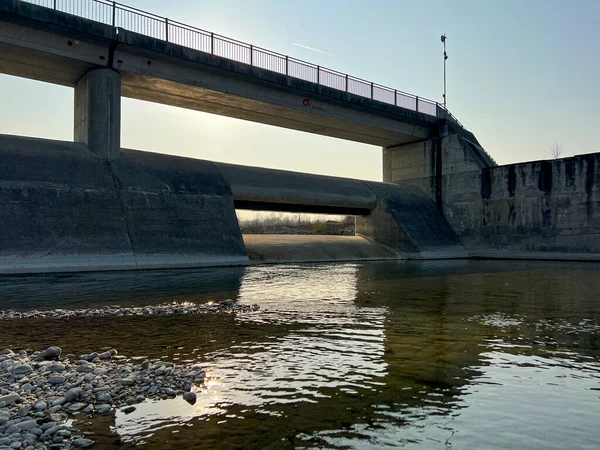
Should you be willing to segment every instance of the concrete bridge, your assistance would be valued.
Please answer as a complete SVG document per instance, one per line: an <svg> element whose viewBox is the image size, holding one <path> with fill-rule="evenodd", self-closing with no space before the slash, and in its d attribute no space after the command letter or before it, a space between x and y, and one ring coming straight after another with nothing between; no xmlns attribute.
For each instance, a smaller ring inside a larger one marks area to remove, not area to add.
<svg viewBox="0 0 600 450"><path fill-rule="evenodd" d="M52 4L52 0L25 1L1 0L2 28L0 32L0 70L4 73L75 87L75 140L86 143L92 152L104 157L116 158L119 150L120 96L166 104L385 147L420 141L437 135L438 118L449 116L437 103L223 37L103 0L87 0L88 7L76 9L81 2L59 2L65 10L76 12L93 20L50 8L38 6L32 3ZM114 21L115 25L104 23L106 18ZM93 13L99 7L111 9Z"/></svg>
<svg viewBox="0 0 600 450"><path fill-rule="evenodd" d="M499 188L505 173L451 114L436 103L121 5L101 0L60 3L64 10L56 9L54 0L0 0L0 72L74 87L74 143L0 136L0 272L136 269L248 263L248 252L235 215L235 208L356 215L358 238L337 241L327 249L333 259L349 258L343 247L359 259L398 258L530 257L554 257L559 250L565 258L595 259L600 252L600 243L585 244L572 227L563 233L564 211L553 207L547 181L555 169L537 163L530 169L514 169L505 190ZM313 133L382 146L384 184L216 163L120 149L120 103L121 95ZM588 158L585 167L571 170L575 180L585 171L588 211L584 230L595 226L595 178L597 161ZM515 185L517 174L523 172L523 193L537 173L545 183L521 203Z"/></svg>

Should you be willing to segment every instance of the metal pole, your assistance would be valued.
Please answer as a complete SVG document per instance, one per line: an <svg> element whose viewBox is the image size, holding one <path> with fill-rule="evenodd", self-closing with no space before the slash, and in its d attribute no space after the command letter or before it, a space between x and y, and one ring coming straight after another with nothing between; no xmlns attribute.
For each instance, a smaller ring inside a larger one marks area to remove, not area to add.
<svg viewBox="0 0 600 450"><path fill-rule="evenodd" d="M446 51L446 41L447 37L444 33L441 37L441 40L443 44L443 46L444 52L443 50L444 66L443 68L444 72L444 84L443 103L444 109L447 109L447 105L446 84L446 61L448 58Z"/></svg>
<svg viewBox="0 0 600 450"><path fill-rule="evenodd" d="M289 71L289 56L286 55L285 61L286 63L286 75L288 75Z"/></svg>
<svg viewBox="0 0 600 450"><path fill-rule="evenodd" d="M113 1L112 14L112 23L113 29L116 25L116 1Z"/></svg>
<svg viewBox="0 0 600 450"><path fill-rule="evenodd" d="M214 54L214 32L211 32L211 54Z"/></svg>
<svg viewBox="0 0 600 450"><path fill-rule="evenodd" d="M394 93L394 105L397 106L397 91L395 88Z"/></svg>
<svg viewBox="0 0 600 450"><path fill-rule="evenodd" d="M345 77L345 89L347 93L348 91L348 74L346 74Z"/></svg>
<svg viewBox="0 0 600 450"><path fill-rule="evenodd" d="M373 99L373 82L371 82L371 99Z"/></svg>
<svg viewBox="0 0 600 450"><path fill-rule="evenodd" d="M446 59L447 61L446 47L445 40L444 42L444 92L443 96L444 102L444 109L447 109L447 102L446 83L447 85L446 76Z"/></svg>
<svg viewBox="0 0 600 450"><path fill-rule="evenodd" d="M418 113L419 109L419 98L418 96L414 97L416 98L416 110Z"/></svg>
<svg viewBox="0 0 600 450"><path fill-rule="evenodd" d="M57 0L54 0L54 8L56 11L57 7Z"/></svg>
<svg viewBox="0 0 600 450"><path fill-rule="evenodd" d="M169 42L169 25L168 18L165 18L165 41L168 42Z"/></svg>
<svg viewBox="0 0 600 450"><path fill-rule="evenodd" d="M250 64L252 67L253 63L253 46L251 43L250 48Z"/></svg>
<svg viewBox="0 0 600 450"><path fill-rule="evenodd" d="M320 84L320 66L317 66L317 84Z"/></svg>

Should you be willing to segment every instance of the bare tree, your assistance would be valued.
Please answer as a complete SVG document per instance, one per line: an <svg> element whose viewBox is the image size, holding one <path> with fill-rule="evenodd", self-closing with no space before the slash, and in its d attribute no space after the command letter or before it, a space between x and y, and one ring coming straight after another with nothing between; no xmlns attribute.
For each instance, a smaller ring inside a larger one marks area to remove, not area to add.
<svg viewBox="0 0 600 450"><path fill-rule="evenodd" d="M560 159L563 154L563 145L555 141L554 143L550 145L549 149L551 155L553 159Z"/></svg>

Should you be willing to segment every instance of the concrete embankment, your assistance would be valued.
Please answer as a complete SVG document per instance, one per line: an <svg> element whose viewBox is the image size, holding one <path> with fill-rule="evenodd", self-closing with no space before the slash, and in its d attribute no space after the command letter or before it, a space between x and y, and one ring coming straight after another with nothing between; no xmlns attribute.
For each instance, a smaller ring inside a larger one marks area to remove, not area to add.
<svg viewBox="0 0 600 450"><path fill-rule="evenodd" d="M496 166L484 153L472 136L462 133L450 133L436 140L384 149L384 180L404 186L412 186L435 202L471 257L488 258L564 260L600 260L600 154L596 153L555 160L536 161L500 166Z"/></svg>
<svg viewBox="0 0 600 450"><path fill-rule="evenodd" d="M582 260L600 260L600 200L599 193L600 153L552 161L542 161L487 168L470 142L455 135L445 138L444 145L434 142L385 150L385 176L396 183L380 183L232 165L124 149L117 160L103 160L90 153L84 144L0 135L0 273L20 273L119 270L245 265L251 262L288 262L466 258L471 257ZM356 214L356 236L242 236L235 212L236 208Z"/></svg>
<svg viewBox="0 0 600 450"><path fill-rule="evenodd" d="M600 181L598 177L600 170L600 154L590 154L549 161L538 161L508 165L486 169L481 172L481 185L477 200L469 204L463 204L457 215L464 225L457 231L466 245L474 255L487 258L505 258L565 260L600 260Z"/></svg>
<svg viewBox="0 0 600 450"><path fill-rule="evenodd" d="M268 261L317 261L395 259L402 257L419 259L468 257L451 228L430 199L413 188L404 188L388 183L379 183L249 167L218 164L208 161L123 149L116 160L102 160L91 153L84 144L0 135L0 273L60 272L175 268L249 264L249 260L234 208L289 210L308 212L338 213L342 211L360 216L358 232L369 240L358 237L290 242L271 237L253 239L253 259Z"/></svg>
<svg viewBox="0 0 600 450"><path fill-rule="evenodd" d="M135 151L124 151L116 162L97 159L83 144L5 136L0 141L0 272L5 273L20 273L99 270L122 270L247 264L247 258L228 185L210 162Z"/></svg>

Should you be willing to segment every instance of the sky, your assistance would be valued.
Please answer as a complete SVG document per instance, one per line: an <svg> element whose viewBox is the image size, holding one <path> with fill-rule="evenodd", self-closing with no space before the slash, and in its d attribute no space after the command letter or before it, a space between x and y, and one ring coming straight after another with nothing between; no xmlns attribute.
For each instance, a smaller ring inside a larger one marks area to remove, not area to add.
<svg viewBox="0 0 600 450"><path fill-rule="evenodd" d="M126 4L188 24L420 96L442 102L443 84L442 33L447 34L447 107L476 137L499 164L550 158L549 146L556 141L563 145L565 156L600 151L595 133L600 117L600 46L597 32L600 4L597 0L556 1L552 0L427 0L326 0L231 0L205 1L123 0ZM124 98L122 102L122 147L225 162L373 180L382 180L381 151L378 147ZM73 140L73 89L0 74L0 133Z"/></svg>

